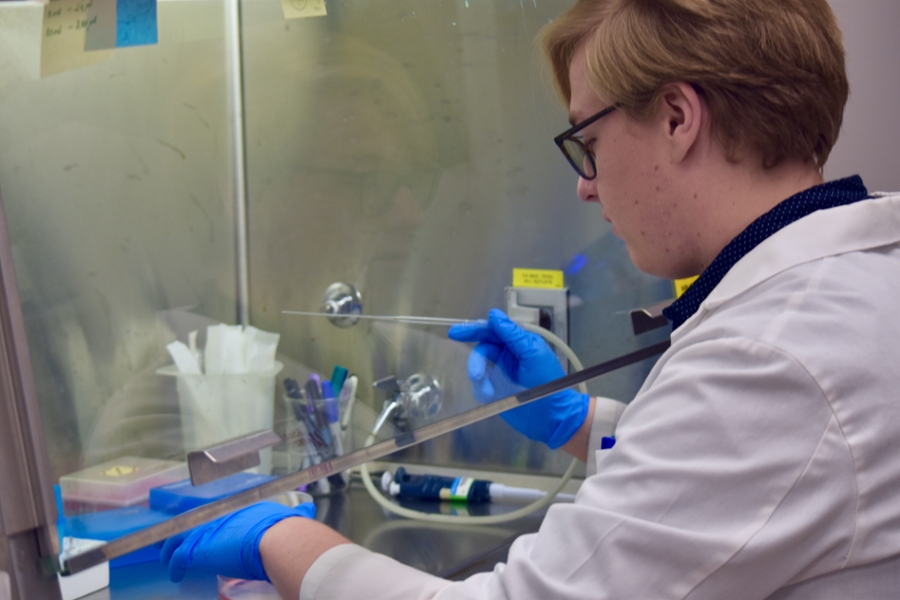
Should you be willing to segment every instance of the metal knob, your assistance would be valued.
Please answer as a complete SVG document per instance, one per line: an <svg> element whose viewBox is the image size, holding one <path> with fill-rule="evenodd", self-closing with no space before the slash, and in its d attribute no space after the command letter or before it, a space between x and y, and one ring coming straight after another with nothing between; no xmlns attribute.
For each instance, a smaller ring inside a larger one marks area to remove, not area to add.
<svg viewBox="0 0 900 600"><path fill-rule="evenodd" d="M330 285L325 292L321 312L334 316L329 316L328 320L337 327L346 328L353 326L360 320L357 315L362 314L362 304L360 292L352 285L338 282Z"/></svg>
<svg viewBox="0 0 900 600"><path fill-rule="evenodd" d="M375 382L372 386L385 392L387 399L376 427L377 431L388 417L399 431L404 432L434 418L440 411L442 404L442 393L440 384L434 379L418 373L399 381L392 375Z"/></svg>

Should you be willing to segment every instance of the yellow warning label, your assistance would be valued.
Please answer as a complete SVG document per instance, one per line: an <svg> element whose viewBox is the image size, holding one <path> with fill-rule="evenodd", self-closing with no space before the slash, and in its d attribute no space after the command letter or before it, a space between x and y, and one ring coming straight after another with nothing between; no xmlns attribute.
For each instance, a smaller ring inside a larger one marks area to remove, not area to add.
<svg viewBox="0 0 900 600"><path fill-rule="evenodd" d="M514 268L513 271L513 287L555 289L560 289L564 288L564 276L563 271L555 270L527 269Z"/></svg>
<svg viewBox="0 0 900 600"><path fill-rule="evenodd" d="M698 279L698 276L694 276L687 278L674 280L674 285L676 299L677 298L681 297L686 290Z"/></svg>

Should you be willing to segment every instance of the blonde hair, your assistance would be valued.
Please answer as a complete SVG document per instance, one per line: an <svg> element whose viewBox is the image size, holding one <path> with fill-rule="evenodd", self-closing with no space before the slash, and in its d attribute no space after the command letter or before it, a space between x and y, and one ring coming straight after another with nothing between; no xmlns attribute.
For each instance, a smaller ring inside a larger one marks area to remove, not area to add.
<svg viewBox="0 0 900 600"><path fill-rule="evenodd" d="M577 0L573 7L541 31L540 43L552 66L556 87L567 105L570 99L569 65L578 46L585 44L589 77L594 90L617 102L634 118L646 121L655 114L661 88L667 83L689 82L704 98L710 110L713 132L732 161L741 150L759 153L766 169L788 160L812 161L821 170L837 140L849 91L841 33L827 0Z"/></svg>

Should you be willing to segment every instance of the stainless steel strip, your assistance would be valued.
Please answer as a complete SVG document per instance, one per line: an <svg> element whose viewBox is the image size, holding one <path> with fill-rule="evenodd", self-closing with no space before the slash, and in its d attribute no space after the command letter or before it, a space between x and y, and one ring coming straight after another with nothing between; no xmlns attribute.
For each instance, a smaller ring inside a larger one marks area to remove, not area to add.
<svg viewBox="0 0 900 600"><path fill-rule="evenodd" d="M357 319L364 319L381 321L398 322L406 324L437 325L450 325L475 322L474 320L451 318L393 315L338 314L307 311L303 311L281 310L282 314L305 316L334 318L347 317L351 317Z"/></svg>
<svg viewBox="0 0 900 600"><path fill-rule="evenodd" d="M261 461L259 451L277 444L282 441L281 437L271 430L262 430L223 442L207 448L188 453L188 464L191 481L193 486L198 486L259 465Z"/></svg>
<svg viewBox="0 0 900 600"><path fill-rule="evenodd" d="M370 461L378 459L404 448L420 443L493 416L662 353L671 345L667 340L651 346L585 369L523 392L442 420L395 438L371 445L354 452L277 479L227 498L189 511L164 522L110 542L105 545L69 559L67 563L68 572L76 573L157 542L259 501Z"/></svg>
<svg viewBox="0 0 900 600"><path fill-rule="evenodd" d="M249 254L247 208L246 154L243 85L243 70L241 12L240 0L227 0L225 14L228 88L230 95L231 124L233 131L232 145L234 153L233 170L234 198L235 206L237 319L239 324L249 325Z"/></svg>

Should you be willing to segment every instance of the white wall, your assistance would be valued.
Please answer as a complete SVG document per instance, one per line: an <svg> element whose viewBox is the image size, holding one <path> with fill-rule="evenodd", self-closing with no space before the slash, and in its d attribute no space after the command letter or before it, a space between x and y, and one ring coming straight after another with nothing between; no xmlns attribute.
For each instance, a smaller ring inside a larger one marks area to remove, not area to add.
<svg viewBox="0 0 900 600"><path fill-rule="evenodd" d="M829 0L843 31L851 90L851 94L839 140L826 166L826 178L833 179L857 173L861 175L870 191L900 191L900 0Z"/></svg>

